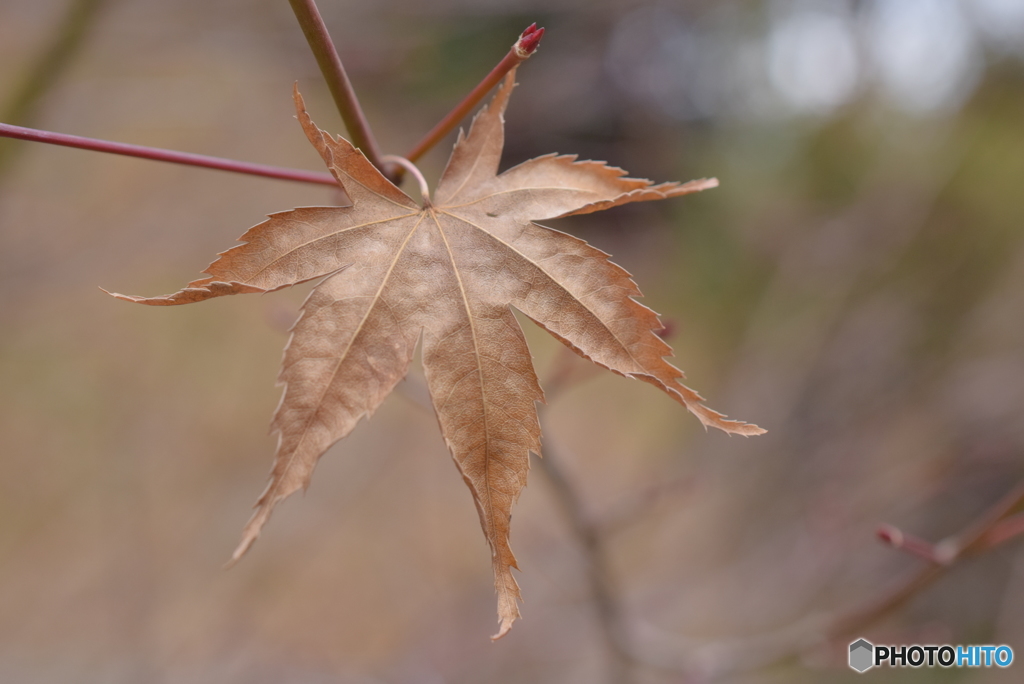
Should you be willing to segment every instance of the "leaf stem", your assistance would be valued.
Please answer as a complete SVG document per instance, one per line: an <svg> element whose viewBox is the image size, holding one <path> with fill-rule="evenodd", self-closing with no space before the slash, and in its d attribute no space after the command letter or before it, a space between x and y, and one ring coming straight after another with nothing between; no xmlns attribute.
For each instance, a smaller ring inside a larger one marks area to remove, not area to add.
<svg viewBox="0 0 1024 684"><path fill-rule="evenodd" d="M418 168L409 160L396 155L383 155L382 160L387 163L396 165L408 171L418 182L421 196L424 202L424 207L430 206L430 193L428 185L423 175Z"/></svg>
<svg viewBox="0 0 1024 684"><path fill-rule="evenodd" d="M370 162L386 176L390 176L382 160L378 146L356 96L354 90L314 0L289 0L296 17L325 79L354 146L360 149Z"/></svg>
<svg viewBox="0 0 1024 684"><path fill-rule="evenodd" d="M466 116L509 71L527 59L535 52L544 33L545 28L538 28L534 22L523 32L507 54L499 63L473 90L432 129L427 133L404 158L414 162L433 147L458 125Z"/></svg>
<svg viewBox="0 0 1024 684"><path fill-rule="evenodd" d="M333 186L337 187L337 181L329 174L289 168L244 162L235 160L103 140L53 132L0 123L0 137L19 139L167 162L279 179Z"/></svg>

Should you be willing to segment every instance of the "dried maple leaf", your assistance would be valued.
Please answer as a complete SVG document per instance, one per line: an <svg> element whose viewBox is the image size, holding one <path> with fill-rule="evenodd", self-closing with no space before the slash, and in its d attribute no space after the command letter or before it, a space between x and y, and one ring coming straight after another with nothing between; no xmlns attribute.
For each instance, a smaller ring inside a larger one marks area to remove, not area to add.
<svg viewBox="0 0 1024 684"><path fill-rule="evenodd" d="M704 425L747 436L764 432L756 426L730 420L702 405L702 397L678 382L683 374L663 359L672 349L654 333L662 328L655 313L632 299L641 294L627 272L608 260L608 255L571 236L534 224L538 220L588 213L631 202L662 199L716 187L716 179L656 185L599 162L552 155L538 157L497 175L503 144L503 114L515 80L511 72L490 104L475 117L468 135L460 135L433 199L420 206L383 176L347 140L332 137L312 123L296 89L295 102L303 130L349 197L351 206L302 208L276 214L248 231L205 271L210 275L173 294L154 298L113 296L148 305L178 305L230 294L268 292L326 275L306 300L288 343L279 380L286 388L271 425L279 440L271 478L232 558L238 559L256 539L276 503L307 486L318 457L374 411L406 373L420 337L426 379L444 438L475 500L492 556L502 637L517 617L520 592L510 570L517 565L508 542L511 507L526 483L530 452L540 454L540 433L535 402L544 401L525 340L510 307L520 310L580 355L612 371L654 384L695 414Z"/></svg>

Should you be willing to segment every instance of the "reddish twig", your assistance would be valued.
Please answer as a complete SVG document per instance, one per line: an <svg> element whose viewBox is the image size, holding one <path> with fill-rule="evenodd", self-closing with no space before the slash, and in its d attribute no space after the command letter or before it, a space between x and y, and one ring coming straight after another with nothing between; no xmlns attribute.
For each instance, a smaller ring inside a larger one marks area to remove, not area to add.
<svg viewBox="0 0 1024 684"><path fill-rule="evenodd" d="M70 135L0 123L0 137L5 137L123 155L154 160L279 179L336 186L338 182L329 174L246 162L209 156Z"/></svg>
<svg viewBox="0 0 1024 684"><path fill-rule="evenodd" d="M982 553L1024 533L1024 514L1014 514L1024 503L1024 481L1022 481L987 510L974 522L959 533L934 544L905 533L892 526L882 525L877 532L878 538L893 546L928 561L928 565L865 607L837 617L827 631L829 638L834 640L858 631L894 610L939 578L956 562L965 557Z"/></svg>
<svg viewBox="0 0 1024 684"><path fill-rule="evenodd" d="M1024 535L1024 512L1004 519L994 526L978 540L978 543L975 548L979 551L997 546L1008 541L1017 536Z"/></svg>
<svg viewBox="0 0 1024 684"><path fill-rule="evenodd" d="M427 133L404 158L414 162L433 147L459 124L486 95L492 88L500 82L509 71L530 57L536 50L545 31L544 27L539 29L534 22L523 32L507 54L499 63L474 89L431 130Z"/></svg>
<svg viewBox="0 0 1024 684"><path fill-rule="evenodd" d="M933 544L921 538L906 533L891 525L883 524L876 531L876 535L880 540L894 548L899 549L936 565L947 565L955 559L950 555L951 547L938 544Z"/></svg>
<svg viewBox="0 0 1024 684"><path fill-rule="evenodd" d="M356 96L354 90L314 0L289 0L292 8L315 57L346 127L352 144L361 150L370 162L385 175L390 175L388 168L382 160L378 146Z"/></svg>
<svg viewBox="0 0 1024 684"><path fill-rule="evenodd" d="M715 654L716 660L724 666L713 673L718 676L781 664L794 658L859 635L864 629L906 603L945 574L952 565L963 558L980 554L1024 533L1024 512L1017 512L1024 504L1024 480L960 532L936 544L905 533L890 525L882 525L877 532L878 537L888 544L927 561L927 565L873 600L856 608L824 620L812 614L788 628L750 637L704 645L705 652ZM647 655L638 657L639 661L652 667L686 676L692 674L686 665L687 650L691 650L689 660L699 655L700 646L681 641L673 644L672 658Z"/></svg>
<svg viewBox="0 0 1024 684"><path fill-rule="evenodd" d="M1017 511L1024 506L1024 480L988 509L973 523L960 533L934 544L905 533L890 525L882 525L876 533L879 538L893 546L907 551L937 565L949 565L961 557L992 548L1024 532L1024 514Z"/></svg>

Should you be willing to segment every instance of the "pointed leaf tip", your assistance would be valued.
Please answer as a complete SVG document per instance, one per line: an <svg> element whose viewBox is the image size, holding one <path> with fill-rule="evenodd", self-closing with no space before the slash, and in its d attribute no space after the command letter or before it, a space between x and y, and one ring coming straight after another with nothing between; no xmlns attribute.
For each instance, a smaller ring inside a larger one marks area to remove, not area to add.
<svg viewBox="0 0 1024 684"><path fill-rule="evenodd" d="M490 636L490 641L495 642L507 635L511 629L514 620L506 619L502 619L498 633Z"/></svg>

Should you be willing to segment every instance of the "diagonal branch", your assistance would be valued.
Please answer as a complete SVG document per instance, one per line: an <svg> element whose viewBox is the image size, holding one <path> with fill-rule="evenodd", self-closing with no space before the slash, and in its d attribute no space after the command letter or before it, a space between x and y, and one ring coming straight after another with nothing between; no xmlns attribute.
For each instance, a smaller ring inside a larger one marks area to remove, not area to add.
<svg viewBox="0 0 1024 684"><path fill-rule="evenodd" d="M645 639L637 644L635 662L663 672L689 677L693 675L692 662L706 662L699 681L767 668L845 641L902 606L941 577L959 560L982 553L1024 534L1024 513L1018 512L1024 505L1024 480L959 532L936 544L925 541L887 525L880 527L877 534L884 541L899 549L928 561L927 565L867 603L831 616L810 614L789 626L745 637L703 643L677 636L668 637L647 627Z"/></svg>
<svg viewBox="0 0 1024 684"><path fill-rule="evenodd" d="M588 516L579 495L562 468L548 437L545 441L544 456L534 461L547 477L564 512L586 560L592 599L604 641L609 662L606 669L607 681L611 684L623 684L632 680L632 669L636 663L622 612L621 600L614 585L608 565L606 543L601 529Z"/></svg>
<svg viewBox="0 0 1024 684"><path fill-rule="evenodd" d="M507 54L499 63L469 94L420 140L412 150L404 156L413 163L438 143L462 121L495 85L499 83L509 71L530 57L536 50L545 31L544 27L539 29L535 22L525 29Z"/></svg>
<svg viewBox="0 0 1024 684"><path fill-rule="evenodd" d="M1018 512L1024 505L1024 481L1022 481L960 532L934 544L905 533L887 524L880 527L877 534L882 541L928 561L928 565L867 606L836 618L827 632L830 639L837 639L862 629L902 605L910 598L936 580L960 559L985 552L1024 533L1024 517Z"/></svg>
<svg viewBox="0 0 1024 684"><path fill-rule="evenodd" d="M351 141L382 174L389 175L381 158L381 153L356 96L354 90L314 0L289 0L296 17L311 48L347 129Z"/></svg>
<svg viewBox="0 0 1024 684"><path fill-rule="evenodd" d="M209 156L64 134L0 123L0 137L4 137L51 144L167 162L279 179L335 186L338 182L329 174L246 162Z"/></svg>

